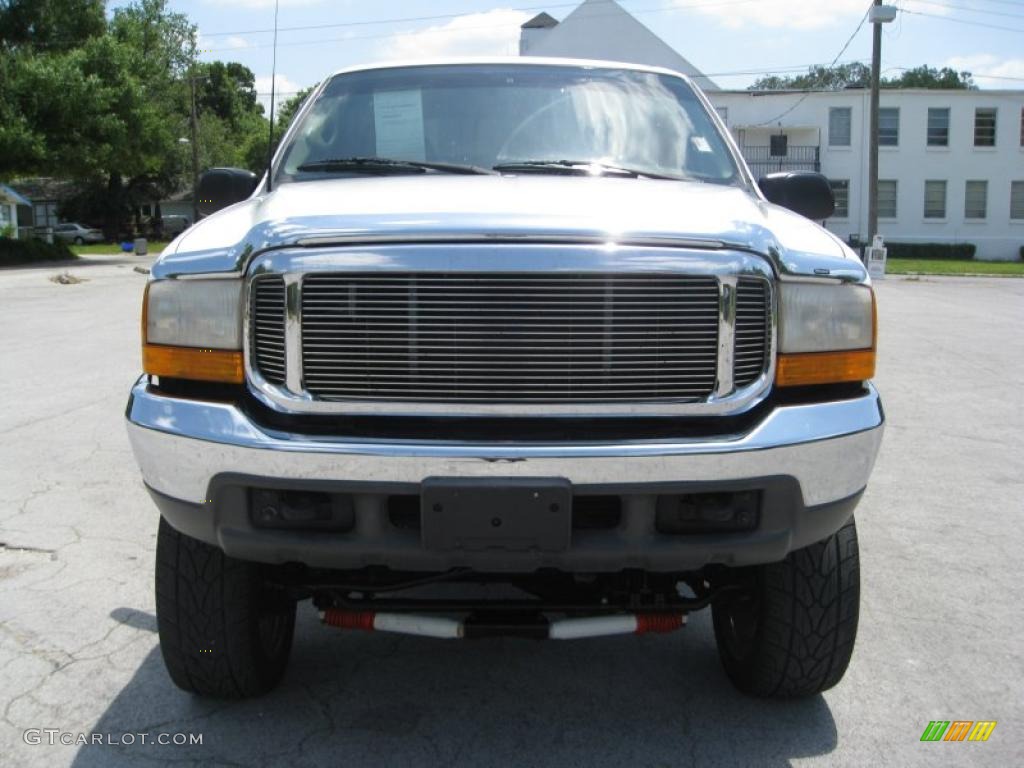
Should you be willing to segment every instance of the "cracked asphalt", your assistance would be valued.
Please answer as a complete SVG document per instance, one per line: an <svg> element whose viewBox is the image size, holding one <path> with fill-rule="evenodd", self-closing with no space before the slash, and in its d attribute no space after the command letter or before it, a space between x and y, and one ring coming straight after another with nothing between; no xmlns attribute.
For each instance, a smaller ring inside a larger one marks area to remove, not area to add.
<svg viewBox="0 0 1024 768"><path fill-rule="evenodd" d="M1024 760L1024 617L1019 580L1024 506L1024 280L947 279L887 280L878 286L881 327L878 383L887 404L888 430L871 484L858 511L863 597L859 639L850 670L841 685L822 696L798 702L759 702L733 692L719 667L707 614L696 614L683 632L665 637L606 639L547 644L513 639L460 643L344 633L320 628L310 607L301 607L291 666L279 691L247 703L202 701L175 690L163 668L156 637L152 581L157 513L139 480L122 423L127 392L139 369L138 316L144 277L133 270L136 259L98 258L69 268L86 282L61 286L48 279L63 268L0 269L0 322L4 339L0 386L0 766L263 765L681 766L686 765L1020 765ZM922 730L932 720L998 720L988 743L920 743ZM25 729L49 729L116 742L83 746L26 742ZM202 734L202 745L181 746L140 743L176 733Z"/></svg>

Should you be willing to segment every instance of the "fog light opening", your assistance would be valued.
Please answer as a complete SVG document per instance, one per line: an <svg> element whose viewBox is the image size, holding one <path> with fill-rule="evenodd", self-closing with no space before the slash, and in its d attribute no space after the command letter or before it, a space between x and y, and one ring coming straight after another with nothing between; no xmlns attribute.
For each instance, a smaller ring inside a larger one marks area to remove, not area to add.
<svg viewBox="0 0 1024 768"><path fill-rule="evenodd" d="M755 530L759 521L761 491L730 492L662 495L658 497L656 516L656 530L660 533L672 535L689 534L737 532Z"/></svg>

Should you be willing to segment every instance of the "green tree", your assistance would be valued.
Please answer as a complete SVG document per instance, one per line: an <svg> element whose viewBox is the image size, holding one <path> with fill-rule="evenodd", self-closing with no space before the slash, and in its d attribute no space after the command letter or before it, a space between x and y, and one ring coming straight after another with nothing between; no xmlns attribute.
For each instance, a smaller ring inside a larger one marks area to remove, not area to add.
<svg viewBox="0 0 1024 768"><path fill-rule="evenodd" d="M957 71L948 67L938 69L923 65L918 67L903 71L899 76L885 80L884 87L893 88L961 89L977 90L971 73L966 71Z"/></svg>
<svg viewBox="0 0 1024 768"><path fill-rule="evenodd" d="M255 74L241 63L216 61L198 64L194 69L197 80L197 106L200 112L205 115L211 113L235 126L242 124L252 115L263 116L263 108L259 102L255 84Z"/></svg>
<svg viewBox="0 0 1024 768"><path fill-rule="evenodd" d="M189 135L191 84L195 83L199 126L198 147L201 166L245 165L257 144L266 149L267 121L257 97L253 72L237 62L196 63L196 28L185 15L168 10L168 0L139 0L115 9L108 21L103 15L103 3L86 0L0 0L0 178L34 174L53 175L79 182L92 206L101 205L109 236L128 227L127 215L141 203L153 202L191 182L191 156L178 138Z"/></svg>
<svg viewBox="0 0 1024 768"><path fill-rule="evenodd" d="M26 48L51 51L72 49L80 45L90 38L103 34L105 29L104 0L0 0L0 48L10 50Z"/></svg>
<svg viewBox="0 0 1024 768"><path fill-rule="evenodd" d="M858 62L830 67L818 66L810 67L807 73L789 76L770 75L760 78L750 86L748 90L841 90L849 88L870 88L871 76L870 67ZM971 72L959 72L947 67L938 69L923 65L903 71L900 75L890 78L882 78L879 85L883 88L976 89Z"/></svg>
<svg viewBox="0 0 1024 768"><path fill-rule="evenodd" d="M749 89L754 90L840 90L853 87L868 87L870 83L870 68L858 62L830 67L817 65L809 68L807 73L789 76L772 75L758 79Z"/></svg>

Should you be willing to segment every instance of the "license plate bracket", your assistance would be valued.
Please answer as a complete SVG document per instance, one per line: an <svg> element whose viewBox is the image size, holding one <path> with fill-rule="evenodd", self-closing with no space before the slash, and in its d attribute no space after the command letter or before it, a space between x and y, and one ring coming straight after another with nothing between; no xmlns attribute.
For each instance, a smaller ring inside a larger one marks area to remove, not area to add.
<svg viewBox="0 0 1024 768"><path fill-rule="evenodd" d="M459 550L476 551L493 549L512 551L537 550L551 552L566 550L570 543L572 514L572 489L569 480L561 478L455 478L434 477L425 479L421 486L421 534L424 547L433 550Z"/></svg>

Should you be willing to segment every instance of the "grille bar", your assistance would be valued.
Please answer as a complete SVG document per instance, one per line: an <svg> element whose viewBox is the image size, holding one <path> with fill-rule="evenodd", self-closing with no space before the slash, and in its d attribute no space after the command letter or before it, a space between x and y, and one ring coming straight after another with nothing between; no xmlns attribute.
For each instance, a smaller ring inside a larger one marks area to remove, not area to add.
<svg viewBox="0 0 1024 768"><path fill-rule="evenodd" d="M307 274L302 281L302 359L304 386L313 397L324 400L434 401L452 403L581 402L696 402L709 397L715 385L718 341L718 283L715 278L657 274L386 274Z"/></svg>
<svg viewBox="0 0 1024 768"><path fill-rule="evenodd" d="M740 278L737 285L734 361L734 386L741 387L752 384L767 367L767 360L770 349L771 313L767 282L760 279Z"/></svg>
<svg viewBox="0 0 1024 768"><path fill-rule="evenodd" d="M258 277L253 283L250 294L252 323L251 354L254 366L268 382L283 386L286 378L285 339L285 291L283 278L278 276Z"/></svg>

